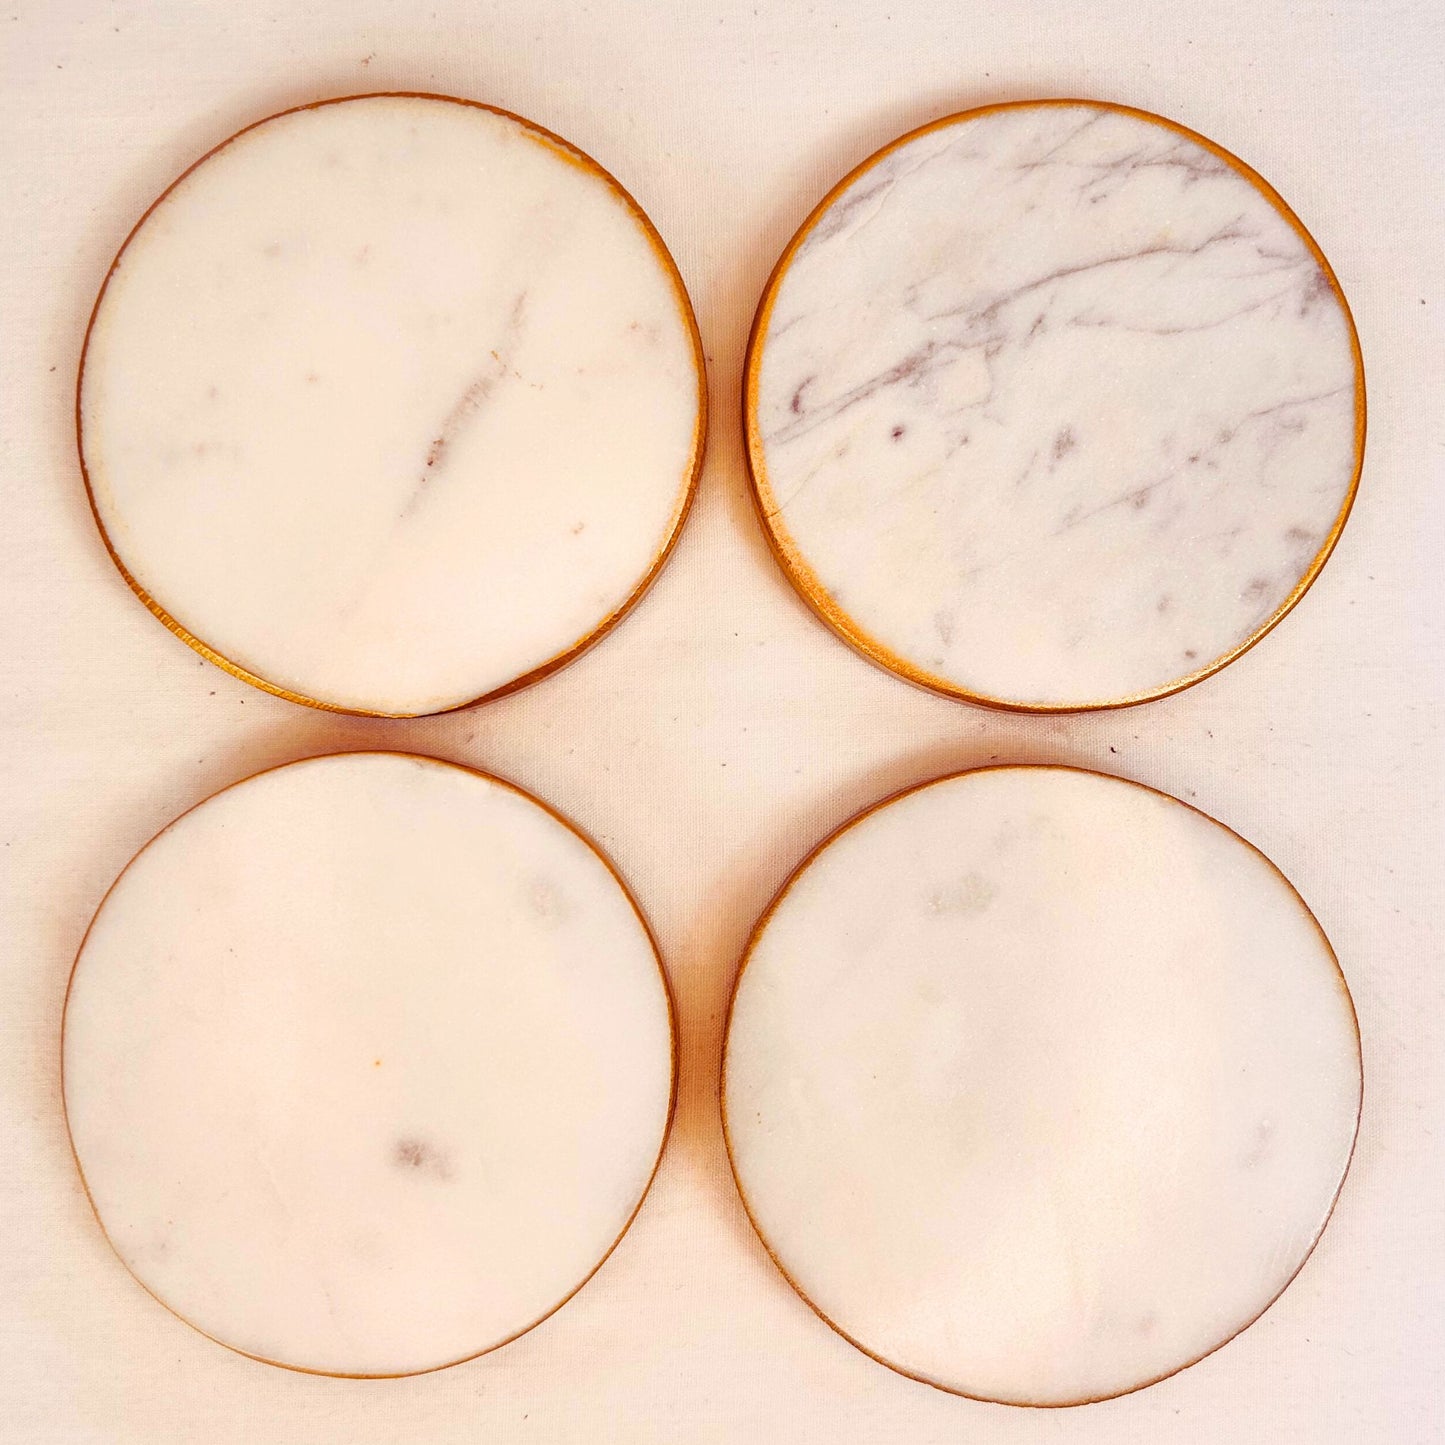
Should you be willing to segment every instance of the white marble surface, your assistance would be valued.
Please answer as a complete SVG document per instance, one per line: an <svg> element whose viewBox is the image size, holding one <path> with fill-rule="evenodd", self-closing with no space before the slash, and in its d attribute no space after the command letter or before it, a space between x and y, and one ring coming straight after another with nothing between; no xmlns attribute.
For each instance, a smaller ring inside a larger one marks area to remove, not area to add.
<svg viewBox="0 0 1445 1445"><path fill-rule="evenodd" d="M271 1362L346 1374L405 1373L448 1364L504 1342L550 1312L586 1280L627 1225L652 1175L668 1118L672 1079L670 1012L656 956L632 903L592 847L525 795L434 760L357 753L301 763L244 782L185 815L138 856L103 903L77 964L65 1018L65 1099L74 1146L99 1217L122 1260L162 1302L215 1339Z"/></svg>
<svg viewBox="0 0 1445 1445"><path fill-rule="evenodd" d="M686 298L674 270L617 187L521 123L476 107L423 98L373 97L288 114L248 131L182 180L130 241L103 295L84 360L81 445L100 518L126 569L174 620L222 656L283 689L346 709L415 715L469 702L563 655L629 602L676 532L693 475L700 387Z"/></svg>
<svg viewBox="0 0 1445 1445"><path fill-rule="evenodd" d="M0 1430L29 1445L479 1445L1142 1445L1437 1445L1445 1401L1445 1247L1439 1207L1445 1140L1445 933L1430 905L1445 874L1445 670L1440 667L1445 599L1445 175L1433 138L1445 133L1445 10L1427 0L1243 0L1142 10L1139 0L1036 0L1028 5L830 0L828 10L736 0L650 5L601 0L560 10L552 0L349 0L344 10L312 0L159 0L115 6L18 3L0 16L0 164L10 197L0 228L0 994ZM1147 1391L1063 1414L972 1404L875 1366L819 1320L772 1266L743 1214L721 1145L716 1090L725 1006L747 930L808 847L870 799L992 756L1099 766L1172 790L1258 841L1300 887L1346 962L1366 1041L1365 1119L1346 1190L1307 1268L1258 1324L1204 1362ZM322 713L260 693L199 660L140 608L102 549L76 472L75 363L97 282L134 219L183 167L252 118L325 94L394 87L473 95L540 119L615 169L675 249L707 342L714 422L698 503L659 582L607 641L542 683L480 708L399 723ZM322 1379L253 1364L210 1343L143 1296L102 1238L81 1191L60 1115L57 1041L64 982L99 897L139 846L194 799L261 767L343 747L410 747L510 775L582 823L615 857L656 925L678 998L680 1107L658 1177L629 1233L598 1275L547 1323L471 1365L383 1385ZM754 515L739 443L737 384L750 320L772 265L819 195L877 147L934 117L993 100L1067 93L1119 98L1181 118L1260 168L1305 218L1340 275L1360 326L1372 392L1367 477L1335 557L1284 626L1206 684L1143 708L1051 717L987 712L899 682L820 627L771 558Z"/></svg>
<svg viewBox="0 0 1445 1445"><path fill-rule="evenodd" d="M849 1337L901 1369L966 1394L1013 1403L1066 1404L1127 1392L1193 1361L1247 1326L1287 1284L1322 1228L1352 1150L1360 1102L1360 1055L1352 1005L1332 953L1312 917L1273 867L1224 828L1168 798L1102 775L1049 768L975 772L913 792L843 833L793 882L759 938L741 977L726 1047L725 1098L730 1145L741 1188L765 1241L805 1296Z"/></svg>
<svg viewBox="0 0 1445 1445"><path fill-rule="evenodd" d="M852 633L943 688L1021 705L1078 706L1153 694L1209 667L1247 641L1282 608L1321 550L1346 501L1356 470L1356 366L1346 312L1302 236L1251 179L1187 136L1154 120L1092 105L1027 106L967 116L901 144L856 177L817 219L782 273L760 341L752 439L769 524L807 572L802 584L832 600Z"/></svg>

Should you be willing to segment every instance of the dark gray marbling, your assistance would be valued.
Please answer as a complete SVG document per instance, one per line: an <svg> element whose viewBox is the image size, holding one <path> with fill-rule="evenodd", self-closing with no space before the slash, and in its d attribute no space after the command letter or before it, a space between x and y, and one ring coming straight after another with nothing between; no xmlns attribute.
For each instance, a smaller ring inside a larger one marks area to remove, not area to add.
<svg viewBox="0 0 1445 1445"><path fill-rule="evenodd" d="M1356 474L1356 365L1347 313L1300 233L1245 174L1170 126L1127 113L1081 105L1011 108L966 118L903 144L859 176L820 218L783 273L761 341L755 412L765 506L781 539L864 635L949 687L1010 702L1065 705L1114 700L1164 689L1235 649L1277 612L1310 567L1341 513Z"/></svg>

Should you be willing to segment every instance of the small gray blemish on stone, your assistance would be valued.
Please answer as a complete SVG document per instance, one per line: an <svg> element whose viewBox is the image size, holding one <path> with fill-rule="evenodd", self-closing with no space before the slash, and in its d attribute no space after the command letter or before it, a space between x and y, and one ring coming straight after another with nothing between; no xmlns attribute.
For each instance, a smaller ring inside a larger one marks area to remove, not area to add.
<svg viewBox="0 0 1445 1445"><path fill-rule="evenodd" d="M951 914L966 916L976 915L986 910L997 893L997 886L979 873L974 872L966 875L957 883L932 894L928 901L928 912L934 915Z"/></svg>
<svg viewBox="0 0 1445 1445"><path fill-rule="evenodd" d="M1241 1156L1241 1164L1247 1169L1256 1168L1272 1152L1274 1144L1274 1126L1269 1120L1260 1121L1256 1128L1250 1148Z"/></svg>
<svg viewBox="0 0 1445 1445"><path fill-rule="evenodd" d="M406 1137L396 1141L392 1153L392 1161L395 1167L402 1171L428 1175L439 1180L449 1180L452 1175L450 1160L446 1152L424 1140L413 1137Z"/></svg>
<svg viewBox="0 0 1445 1445"><path fill-rule="evenodd" d="M566 898L549 879L539 877L532 882L528 896L532 910L538 918L553 926L565 920L570 912Z"/></svg>

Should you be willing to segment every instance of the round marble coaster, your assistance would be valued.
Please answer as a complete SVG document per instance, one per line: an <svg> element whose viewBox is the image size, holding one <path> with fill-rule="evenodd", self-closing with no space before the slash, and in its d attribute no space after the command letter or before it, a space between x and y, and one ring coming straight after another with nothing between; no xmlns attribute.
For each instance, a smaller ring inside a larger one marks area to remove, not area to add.
<svg viewBox="0 0 1445 1445"><path fill-rule="evenodd" d="M1259 1316L1301 1267L1329 1216L1353 1147L1362 1092L1359 1041L1352 1003L1328 942L1299 896L1263 855L1207 816L1146 787L1075 769L1022 767L958 774L888 800L843 826L794 873L755 931L733 999L724 1066L724 1125L737 1185L764 1244L799 1293L848 1340L893 1369L950 1391L1005 1403L1057 1406L1110 1397L1154 1382L1208 1354Z"/></svg>
<svg viewBox="0 0 1445 1445"><path fill-rule="evenodd" d="M347 754L297 763L238 783L179 818L131 861L101 905L76 962L64 1015L63 1082L69 1130L92 1204L120 1259L160 1302L215 1340L266 1362L318 1373L376 1377L437 1369L504 1344L552 1313L592 1275L629 1225L656 1168L670 1115L674 1075L670 1004L655 947L635 904L608 862L569 824L514 786L439 761L396 754Z"/></svg>
<svg viewBox="0 0 1445 1445"><path fill-rule="evenodd" d="M85 339L77 406L82 462L96 518L118 566L156 615L206 656L268 690L326 708L386 715L417 715L460 706L535 679L572 658L627 611L661 566L680 529L702 460L706 394L698 330L676 266L638 204L590 158L529 122L478 104L429 95L372 95L301 107L253 125L216 149L175 182L138 223L107 275Z"/></svg>
<svg viewBox="0 0 1445 1445"><path fill-rule="evenodd" d="M1364 444L1364 389L1358 342L1342 293L1321 251L1278 195L1241 161L1170 121L1117 106L1065 100L996 106L947 118L904 137L862 164L823 200L785 250L760 302L744 376L747 445L759 509L773 546L796 588L823 618L866 656L918 683L969 700L1030 711L1129 704L1170 693L1216 671L1263 636L1297 601L1332 551L1355 492Z"/></svg>

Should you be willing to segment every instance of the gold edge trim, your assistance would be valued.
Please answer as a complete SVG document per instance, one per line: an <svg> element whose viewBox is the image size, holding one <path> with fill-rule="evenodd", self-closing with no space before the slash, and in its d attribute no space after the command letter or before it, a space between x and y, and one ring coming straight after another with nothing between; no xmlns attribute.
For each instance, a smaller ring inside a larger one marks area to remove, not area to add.
<svg viewBox="0 0 1445 1445"><path fill-rule="evenodd" d="M1322 925L1293 883L1263 850L1213 815L1161 789L1119 775L1067 764L1003 764L960 769L899 788L850 815L811 847L787 875L754 924L740 957L725 1013L719 1079L719 1107L726 1157L742 1208L765 1253L794 1292L821 1321L861 1353L898 1374L947 1394L987 1404L1044 1410L1067 1409L1117 1399L1157 1385L1194 1366L1231 1343L1260 1320L1281 1297L1308 1264L1334 1213L1356 1152L1363 1112L1364 1086L1363 1049L1358 1014L1339 959ZM1137 788L1185 808L1228 833L1266 864L1293 897L1324 945L1345 1003L1355 1042L1358 1090L1353 1132L1340 1177L1321 1220L1294 1270L1256 1313L1216 1344L1169 1370L1119 1391L1063 1401L1004 1399L971 1393L900 1365L869 1348L837 1324L808 1295L781 1260L760 1223L742 1181L733 1148L727 1104L727 1079L733 1017L742 980L759 940L795 883L832 844L876 813L914 793L957 779L1000 771L1051 771L1081 774Z"/></svg>
<svg viewBox="0 0 1445 1445"><path fill-rule="evenodd" d="M545 800L515 782L473 766L412 751L368 748L318 754L263 768L212 791L174 817L138 848L103 893L79 944L66 982L59 1035L61 1112L69 1151L91 1212L106 1244L135 1283L169 1314L211 1342L246 1359L299 1374L338 1379L379 1380L410 1378L456 1367L499 1350L539 1326L569 1303L599 1272L624 1239L640 1213L660 1169L676 1115L679 1089L679 1048L676 1000L658 939L641 904L609 853L575 822ZM272 1359L232 1345L203 1329L162 1299L130 1266L106 1228L92 1195L71 1131L65 1085L65 1045L69 1003L81 957L100 913L127 872L150 847L189 815L229 791L271 773L329 759L360 756L397 757L459 771L496 785L535 805L580 840L599 859L621 889L642 928L651 949L666 1004L670 1040L669 1099L654 1161L635 1203L621 1229L588 1272L561 1300L507 1337L467 1355L416 1370L364 1373L322 1370Z"/></svg>
<svg viewBox="0 0 1445 1445"><path fill-rule="evenodd" d="M145 210L127 234L107 268L86 325L75 383L75 428L80 471L92 515L109 557L133 592L168 629L208 661L241 680L285 700L327 712L386 719L438 716L506 697L560 670L606 636L638 603L653 584L676 545L696 495L705 458L709 394L704 348L696 315L678 265L656 227L635 197L612 173L584 151L539 124L506 109L480 101L425 91L377 91L342 95L295 105L253 121L214 145L177 175ZM691 344L696 380L697 410L691 449L683 471L681 491L661 543L648 566L626 597L581 637L530 670L476 697L423 712L388 712L325 701L268 680L205 643L162 606L126 567L104 524L86 463L82 401L86 360L93 331L108 287L126 252L149 218L195 170L250 131L290 115L353 101L385 98L439 101L479 109L517 124L528 138L612 188L639 227L667 277Z"/></svg>
<svg viewBox="0 0 1445 1445"><path fill-rule="evenodd" d="M908 131L866 157L825 193L787 244L768 277L750 330L745 359L742 398L744 450L754 504L768 544L795 590L815 614L848 645L867 660L930 692L998 710L1026 714L1065 714L1126 708L1176 694L1215 674L1256 645L1292 611L1316 579L1335 548L1354 505L1363 469L1366 429L1366 393L1363 355L1353 315L1337 276L1312 234L1273 186L1245 162L1215 142L1179 122L1133 106L1074 97L998 102L946 115ZM1345 319L1355 373L1355 440L1353 472L1344 500L1318 552L1278 608L1245 639L1207 665L1155 689L1103 701L1070 703L1022 702L976 692L917 666L870 635L833 600L787 529L767 474L764 445L757 417L760 368L772 309L790 264L826 212L848 187L896 150L929 133L1002 111L1053 107L1084 107L1112 111L1162 126L1198 144L1240 174L1264 196L1302 240L1325 277Z"/></svg>

